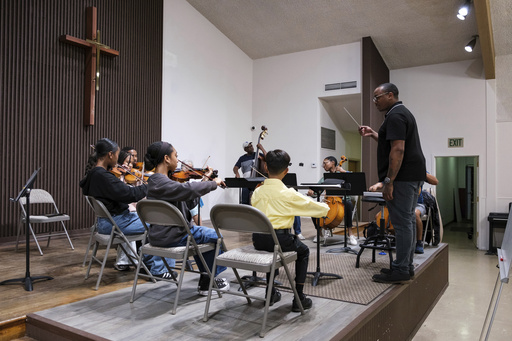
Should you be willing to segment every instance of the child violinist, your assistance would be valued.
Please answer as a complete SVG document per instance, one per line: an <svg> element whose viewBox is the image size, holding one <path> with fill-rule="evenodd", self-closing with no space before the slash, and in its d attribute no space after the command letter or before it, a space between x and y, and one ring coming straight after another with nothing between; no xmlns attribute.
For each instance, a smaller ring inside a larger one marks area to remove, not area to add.
<svg viewBox="0 0 512 341"><path fill-rule="evenodd" d="M192 201L214 190L219 186L225 185L221 179L216 178L211 181L193 182L186 182L182 183L172 180L169 176L178 166L177 152L173 146L166 142L161 141L150 144L145 155L145 169L155 169L155 173L148 179L148 198L167 201L178 208L189 225L190 230L197 243L216 243L218 238L215 229L194 225L190 210ZM187 235L185 229L171 226L150 225L148 236L149 241L153 246L166 247L182 246L186 245ZM212 250L203 254L206 264L215 277L215 281L218 288L225 291L229 290L229 282L224 278L216 277L227 268L218 266L216 269L212 269L216 251ZM207 275L201 274L198 288L199 294L204 296L208 294L208 288L210 279ZM199 270L204 273L206 271L199 257L194 256ZM209 176L212 171L211 167L206 175Z"/></svg>
<svg viewBox="0 0 512 341"><path fill-rule="evenodd" d="M124 234L128 235L133 234L140 234L145 232L145 228L135 212L130 212L128 208L129 203L136 202L140 200L146 196L147 186L143 185L135 187L128 186L120 180L112 173L108 171L117 165L120 150L117 143L107 138L104 138L97 141L94 147L94 152L90 155L86 169L84 178L80 181L80 186L84 195L91 196L102 202ZM166 278L173 278L170 274L166 272L162 259L159 257L151 257L145 262L153 275ZM100 234L110 234L113 226L109 219L99 217L97 223L97 229Z"/></svg>

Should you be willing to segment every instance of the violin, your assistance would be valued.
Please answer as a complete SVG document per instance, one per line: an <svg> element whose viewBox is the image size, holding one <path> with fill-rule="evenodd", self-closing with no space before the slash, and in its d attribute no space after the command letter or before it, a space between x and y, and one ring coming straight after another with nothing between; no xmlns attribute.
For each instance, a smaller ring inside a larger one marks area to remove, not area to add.
<svg viewBox="0 0 512 341"><path fill-rule="evenodd" d="M148 179L149 175L144 174L144 178L141 172L135 170L129 171L125 166L121 165L115 165L110 172L114 174L115 176L119 178L123 175L124 175L124 179L127 184L137 184L137 182L141 182L145 184L147 184L146 180Z"/></svg>
<svg viewBox="0 0 512 341"><path fill-rule="evenodd" d="M201 179L206 176L206 173L210 170L206 169L197 168L194 168L190 169L178 169L174 171L171 175L171 179L175 181L182 182L186 182L190 180L191 179ZM218 170L214 170L211 176L209 177L212 179L218 177Z"/></svg>
<svg viewBox="0 0 512 341"><path fill-rule="evenodd" d="M114 174L117 178L120 178L121 176L126 174L126 170L118 165L110 169L110 173Z"/></svg>
<svg viewBox="0 0 512 341"><path fill-rule="evenodd" d="M144 163L145 162L137 162L133 164L133 169L140 170L138 171L143 171Z"/></svg>
<svg viewBox="0 0 512 341"><path fill-rule="evenodd" d="M178 160L182 165L186 167L186 169L183 168L179 170L175 170L171 175L171 179L177 181L181 182L185 182L192 178L193 179L202 179L205 177L211 180L215 179L218 175L218 171L214 169L210 176L205 175L211 170L208 168L195 168L179 160Z"/></svg>
<svg viewBox="0 0 512 341"><path fill-rule="evenodd" d="M153 174L155 173L151 172L145 172L144 174L140 171L136 169L132 169L132 171L125 174L125 179L126 183L131 184L135 184L139 181L147 182L148 178Z"/></svg>

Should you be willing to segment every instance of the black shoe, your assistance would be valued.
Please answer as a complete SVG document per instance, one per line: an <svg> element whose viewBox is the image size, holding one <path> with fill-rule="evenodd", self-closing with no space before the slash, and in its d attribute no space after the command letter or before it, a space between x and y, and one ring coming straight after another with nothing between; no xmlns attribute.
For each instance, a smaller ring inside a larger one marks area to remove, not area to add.
<svg viewBox="0 0 512 341"><path fill-rule="evenodd" d="M129 265L121 265L115 264L114 267L115 270L120 271L129 271L130 269Z"/></svg>
<svg viewBox="0 0 512 341"><path fill-rule="evenodd" d="M388 275L392 273L393 270L388 268L382 268L380 271L381 273L386 274ZM409 274L411 279L415 276L415 271L413 270L409 270Z"/></svg>
<svg viewBox="0 0 512 341"><path fill-rule="evenodd" d="M277 289L273 289L272 296L271 294L269 306L273 306L273 304L279 302L281 299L281 294Z"/></svg>
<svg viewBox="0 0 512 341"><path fill-rule="evenodd" d="M403 274L395 270L394 270L389 274L382 273L374 275L373 275L372 279L376 282L383 283L397 284L409 281L410 279L410 275L408 274Z"/></svg>
<svg viewBox="0 0 512 341"><path fill-rule="evenodd" d="M301 300L302 306L304 310L310 309L312 306L312 301L311 299L306 297L306 295L303 295ZM294 297L292 304L292 312L301 312L300 308Z"/></svg>
<svg viewBox="0 0 512 341"><path fill-rule="evenodd" d="M155 277L161 278L164 279L174 280L175 277L177 280L178 273L176 271L172 271L172 276L171 273L167 272L160 274L152 275ZM173 277L174 274L174 279Z"/></svg>

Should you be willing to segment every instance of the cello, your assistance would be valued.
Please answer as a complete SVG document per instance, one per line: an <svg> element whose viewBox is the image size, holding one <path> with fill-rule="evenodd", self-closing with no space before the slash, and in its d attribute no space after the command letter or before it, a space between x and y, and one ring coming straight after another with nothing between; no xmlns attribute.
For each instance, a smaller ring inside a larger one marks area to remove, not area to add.
<svg viewBox="0 0 512 341"><path fill-rule="evenodd" d="M268 128L264 125L262 125L261 128L262 130L259 135L257 145L253 166L251 170L251 174L250 176L251 178L255 177L259 174L262 175L262 173L267 173L263 170L267 167L263 164L266 162L262 159L260 159L259 151L259 147L258 147L260 143L265 137L268 133Z"/></svg>
<svg viewBox="0 0 512 341"><path fill-rule="evenodd" d="M341 197L333 196L327 196L324 201L329 206L329 210L326 218L321 220L319 225L325 229L333 229L340 225L343 220L344 216L344 206L343 201ZM347 158L342 154L339 164L337 166L341 167L343 163L347 161Z"/></svg>

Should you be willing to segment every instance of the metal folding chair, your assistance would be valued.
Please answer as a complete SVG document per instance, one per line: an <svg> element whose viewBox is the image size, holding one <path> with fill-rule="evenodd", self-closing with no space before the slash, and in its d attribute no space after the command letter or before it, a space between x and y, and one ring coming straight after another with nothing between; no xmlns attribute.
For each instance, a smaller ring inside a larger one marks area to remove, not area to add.
<svg viewBox="0 0 512 341"><path fill-rule="evenodd" d="M265 305L260 337L264 337L274 278L275 269L283 266L294 293L295 299L299 304L303 316L305 313L289 270L287 264L294 262L297 258L297 252L282 252L280 245L272 225L266 216L259 210L249 205L231 204L218 204L213 207L210 213L211 221L219 237L217 244L214 266L224 266L232 268L243 293L231 290L223 293L245 297L250 305L252 299L265 301ZM219 255L218 251L223 245L222 230L242 232L271 234L275 243L274 252L258 251L251 245L227 251ZM237 269L270 273L269 285L265 297L250 295L243 284ZM207 322L212 292L220 290L213 287L214 280L210 279L209 291L203 321Z"/></svg>
<svg viewBox="0 0 512 341"><path fill-rule="evenodd" d="M31 233L41 256L44 255L42 251L32 225L33 224L50 224L50 230L50 232L39 234L39 238L47 237L47 247L49 247L51 237L60 235L64 235L66 236L71 247L74 251L74 248L66 228L64 222L70 220L69 215L60 213L51 194L44 190L40 189L32 189L30 196L30 204L42 204L53 207L50 213L43 215L32 215L31 213L29 224L30 233ZM16 245L16 252L18 249L19 241L22 228L25 226L26 212L25 208L26 202L26 198L22 197L19 201L21 209L21 222L18 226ZM60 222L62 226L62 232L53 233L55 224L51 224L49 223L57 223Z"/></svg>
<svg viewBox="0 0 512 341"><path fill-rule="evenodd" d="M108 257L110 249L113 245L119 245L126 254L134 266L137 266L137 272L142 264L145 271L150 272L142 262L136 263L138 257L134 256L138 253L130 246L130 241L140 241L144 242L146 238L146 233L131 235L125 235L116 223L102 202L88 195L87 199L92 206L97 218L106 218L110 220L112 224L112 232L108 235L95 232L93 236L94 245L93 250L86 274L85 278L88 280L93 260L101 265L100 271L96 285L95 290L98 290L103 273ZM97 251L100 244L106 246L106 252L101 260L97 255ZM123 243L128 246L128 250L124 248Z"/></svg>
<svg viewBox="0 0 512 341"><path fill-rule="evenodd" d="M95 214L94 222L92 226L90 228L90 235L86 250L84 256L84 258L82 266L85 266L87 261L88 255L90 251L93 244L94 233L97 232L97 218ZM94 208L91 203L88 196L84 196L87 202L94 212Z"/></svg>
<svg viewBox="0 0 512 341"><path fill-rule="evenodd" d="M202 273L187 266L187 260L196 254L200 259L210 278L214 277L211 273L206 263L202 254L215 249L215 244L197 244L193 237L188 225L180 211L173 205L165 201L145 199L137 202L137 212L146 229L151 225L161 225L172 226L178 228L184 228L187 232L187 241L186 246L170 247L157 247L147 243L140 248L138 260L138 266L131 296L130 303L134 301L137 284L137 280L139 276L156 280L160 280L175 283L177 287L176 295L172 311L172 314L176 314L176 312L185 272ZM138 273L144 255L149 255L161 257L170 274L174 273L164 258L172 258L181 262L181 267L174 267L180 271L177 279L172 275L173 279L166 279L154 276L149 273L145 274Z"/></svg>

